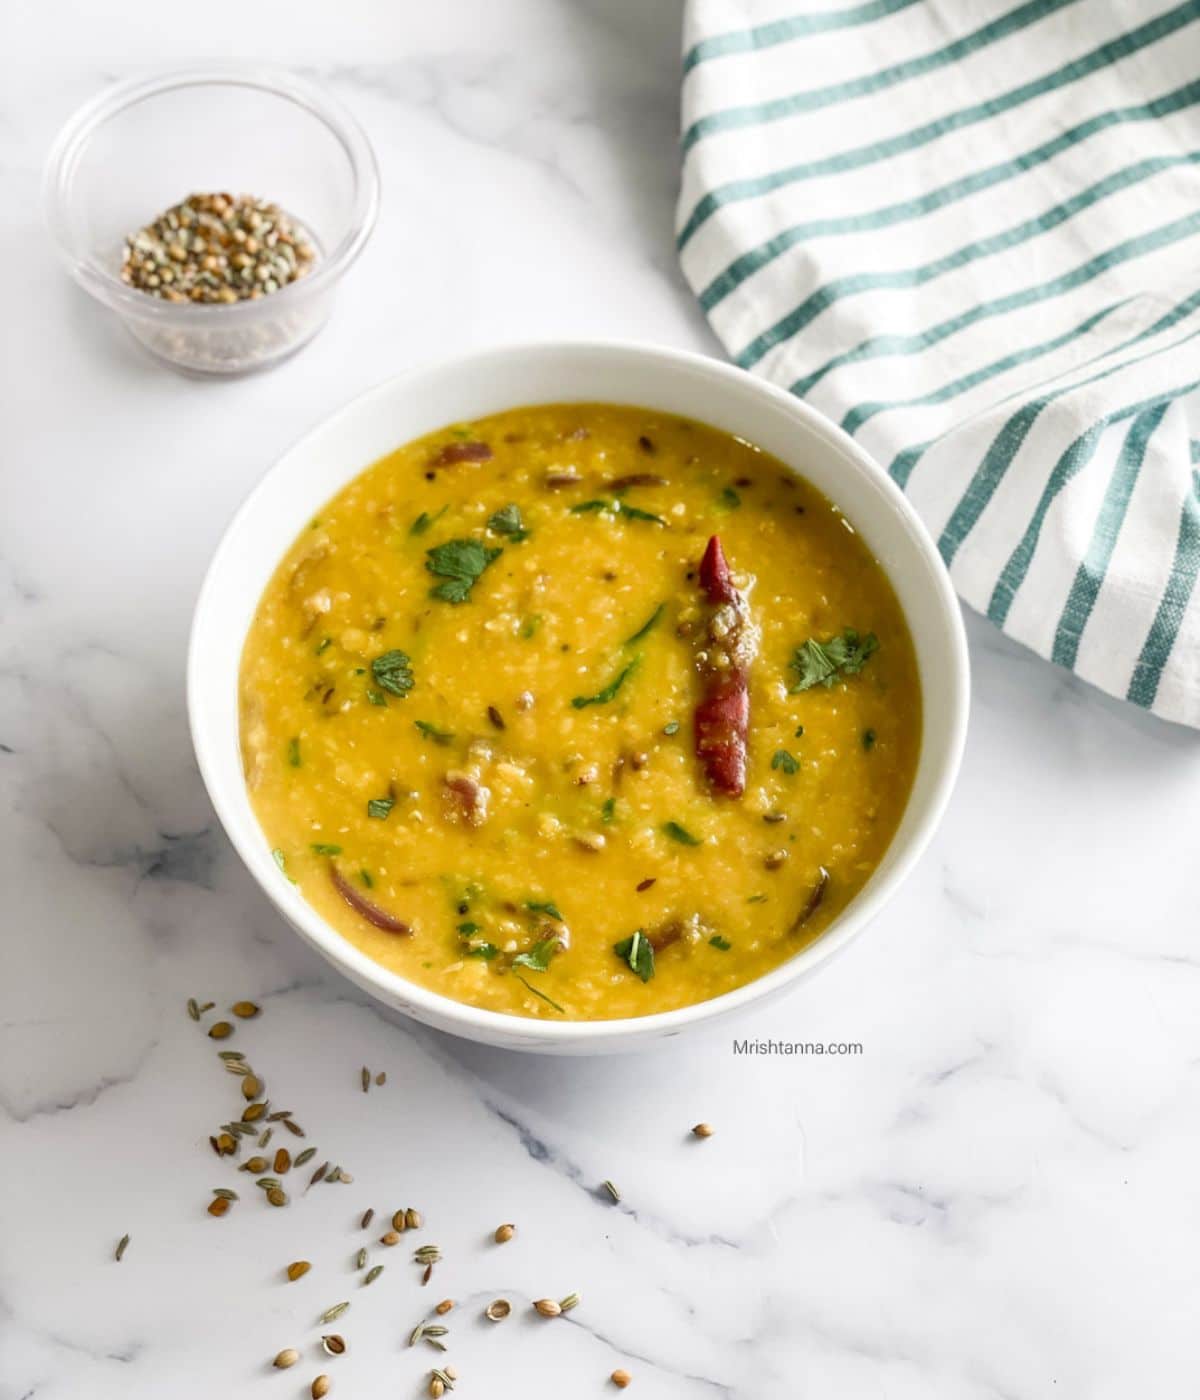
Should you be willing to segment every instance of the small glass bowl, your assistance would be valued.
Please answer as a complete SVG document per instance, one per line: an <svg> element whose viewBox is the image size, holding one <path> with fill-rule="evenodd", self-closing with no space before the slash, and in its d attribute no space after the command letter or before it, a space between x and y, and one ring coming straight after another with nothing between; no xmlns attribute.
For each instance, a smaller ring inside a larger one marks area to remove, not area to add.
<svg viewBox="0 0 1200 1400"><path fill-rule="evenodd" d="M374 152L357 121L337 102L315 86L287 72L238 64L216 64L178 70L113 86L81 107L58 134L47 163L42 190L46 222L70 273L81 286L120 316L128 330L154 355L181 370L208 375L240 374L274 365L303 346L329 318L335 285L365 246L378 214L379 178ZM250 194L277 204L309 235L319 252L312 271L274 293L228 305L170 302L125 284L120 277L125 238L195 191Z"/></svg>

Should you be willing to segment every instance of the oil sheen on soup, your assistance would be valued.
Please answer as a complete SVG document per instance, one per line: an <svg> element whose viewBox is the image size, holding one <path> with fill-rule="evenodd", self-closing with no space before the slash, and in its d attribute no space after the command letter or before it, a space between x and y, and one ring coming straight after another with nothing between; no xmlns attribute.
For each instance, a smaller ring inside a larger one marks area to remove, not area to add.
<svg viewBox="0 0 1200 1400"><path fill-rule="evenodd" d="M248 791L280 871L348 942L402 977L467 1004L528 1017L583 1020L643 1016L714 998L772 970L814 940L860 890L882 858L905 808L921 741L921 696L912 642L892 588L849 520L811 486L755 446L701 424L631 407L565 404L525 408L445 429L402 447L363 472L322 509L283 559L263 595L245 643L240 682L241 738Z"/></svg>

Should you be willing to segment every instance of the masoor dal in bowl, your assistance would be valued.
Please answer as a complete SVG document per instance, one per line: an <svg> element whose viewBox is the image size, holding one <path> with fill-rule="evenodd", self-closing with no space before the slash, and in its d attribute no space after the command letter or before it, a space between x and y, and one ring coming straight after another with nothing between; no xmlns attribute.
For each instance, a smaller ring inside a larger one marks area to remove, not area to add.
<svg viewBox="0 0 1200 1400"><path fill-rule="evenodd" d="M567 402L519 409L437 430L376 462L326 504L290 548L265 590L247 635L240 673L241 742L247 789L280 871L344 938L385 968L443 995L485 1009L550 1020L611 1020L672 1010L719 996L777 967L820 936L877 867L902 817L919 758L922 699L913 642L888 580L847 517L810 485L754 445L699 423L639 408Z"/></svg>

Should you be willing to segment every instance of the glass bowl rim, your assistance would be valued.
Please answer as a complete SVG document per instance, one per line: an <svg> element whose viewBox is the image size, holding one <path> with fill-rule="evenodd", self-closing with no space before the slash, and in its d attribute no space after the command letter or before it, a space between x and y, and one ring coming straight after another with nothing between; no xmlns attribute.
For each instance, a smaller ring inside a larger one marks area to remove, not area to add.
<svg viewBox="0 0 1200 1400"><path fill-rule="evenodd" d="M47 159L42 182L43 215L56 249L74 279L92 295L115 310L143 318L200 322L217 314L227 326L236 318L249 321L314 295L335 282L360 254L373 229L379 210L380 177L376 155L363 128L343 104L318 85L285 69L230 61L185 66L127 79L104 88L77 108L57 134ZM95 132L112 118L140 102L184 87L237 86L258 90L303 108L321 121L340 146L350 166L354 189L345 234L306 276L261 299L218 305L167 301L130 287L88 254L80 254L71 237L66 183Z"/></svg>

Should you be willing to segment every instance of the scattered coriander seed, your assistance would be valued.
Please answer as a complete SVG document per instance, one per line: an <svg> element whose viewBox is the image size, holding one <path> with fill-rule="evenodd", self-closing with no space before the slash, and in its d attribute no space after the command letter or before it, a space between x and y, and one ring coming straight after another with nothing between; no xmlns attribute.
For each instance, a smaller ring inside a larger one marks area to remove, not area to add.
<svg viewBox="0 0 1200 1400"><path fill-rule="evenodd" d="M334 1305L328 1309L321 1315L319 1321L323 1324L327 1324L335 1320L343 1314L349 1309L350 1305L349 1301L344 1301Z"/></svg>
<svg viewBox="0 0 1200 1400"><path fill-rule="evenodd" d="M355 1257L355 1268L360 1270L366 1266L368 1256L366 1248L360 1248Z"/></svg>
<svg viewBox="0 0 1200 1400"><path fill-rule="evenodd" d="M494 1235L494 1239L497 1244L502 1244L511 1240L515 1234L515 1226L511 1223L500 1224L495 1231Z"/></svg>
<svg viewBox="0 0 1200 1400"><path fill-rule="evenodd" d="M251 1072L247 1072L242 1079L241 1092L246 1100L256 1100L262 1092L263 1085L261 1080Z"/></svg>
<svg viewBox="0 0 1200 1400"><path fill-rule="evenodd" d="M312 1400L320 1400L328 1394L331 1387L331 1383L329 1377L324 1374L320 1374L313 1381L311 1387L311 1392Z"/></svg>
<svg viewBox="0 0 1200 1400"><path fill-rule="evenodd" d="M300 1358L299 1352L293 1348L285 1348L276 1355L272 1363L275 1368L286 1369L294 1365Z"/></svg>
<svg viewBox="0 0 1200 1400"><path fill-rule="evenodd" d="M345 1354L347 1347L344 1338L338 1334L328 1334L321 1337L321 1345L326 1354L332 1356L340 1356Z"/></svg>
<svg viewBox="0 0 1200 1400"><path fill-rule="evenodd" d="M500 1298L491 1302L485 1310L485 1315L491 1322L498 1322L508 1317L511 1312L511 1305L506 1299Z"/></svg>
<svg viewBox="0 0 1200 1400"><path fill-rule="evenodd" d="M235 1003L231 1009L234 1015L243 1019L248 1019L258 1015L260 1008L253 1002L244 1000Z"/></svg>
<svg viewBox="0 0 1200 1400"><path fill-rule="evenodd" d="M380 1071L375 1077L375 1085L381 1087L386 1083L387 1077L386 1071Z"/></svg>
<svg viewBox="0 0 1200 1400"><path fill-rule="evenodd" d="M385 1246L390 1247L394 1246L400 1242L401 1236L399 1232L393 1230L387 1232L380 1238L379 1243Z"/></svg>
<svg viewBox="0 0 1200 1400"><path fill-rule="evenodd" d="M548 1318L558 1317L562 1311L561 1304L556 1300L545 1298L534 1301L533 1307L540 1316Z"/></svg>
<svg viewBox="0 0 1200 1400"><path fill-rule="evenodd" d="M223 1021L218 1021L211 1026L208 1031L208 1037L219 1040L227 1038L233 1033L233 1027L229 1022Z"/></svg>
<svg viewBox="0 0 1200 1400"><path fill-rule="evenodd" d="M421 1229L423 1223L423 1218L419 1212L412 1208L408 1208L405 1213L405 1219L407 1228L411 1230Z"/></svg>
<svg viewBox="0 0 1200 1400"><path fill-rule="evenodd" d="M439 1302L434 1309L435 1313L443 1316L451 1311L454 1306L453 1300L447 1298Z"/></svg>
<svg viewBox="0 0 1200 1400"><path fill-rule="evenodd" d="M287 1266L286 1273L287 1277L290 1282L295 1282L309 1272L311 1268L310 1262L306 1260L297 1260Z"/></svg>
<svg viewBox="0 0 1200 1400"><path fill-rule="evenodd" d="M612 1181L607 1179L602 1182L602 1188L610 1197L614 1203L619 1203L621 1199L620 1194L618 1189Z"/></svg>
<svg viewBox="0 0 1200 1400"><path fill-rule="evenodd" d="M443 1379L433 1372L428 1383L428 1393L435 1400L439 1400L444 1395L446 1387Z"/></svg>
<svg viewBox="0 0 1200 1400"><path fill-rule="evenodd" d="M705 1139L711 1137L714 1131L713 1127L706 1122L699 1122L691 1130L694 1136L701 1139Z"/></svg>
<svg viewBox="0 0 1200 1400"><path fill-rule="evenodd" d="M253 1123L262 1118L266 1108L266 1103L262 1101L257 1101L247 1105L241 1116L242 1123Z"/></svg>
<svg viewBox="0 0 1200 1400"><path fill-rule="evenodd" d="M246 1172L256 1175L258 1175L266 1171L268 1163L266 1158L259 1156L255 1156L250 1158L239 1167L239 1171Z"/></svg>
<svg viewBox="0 0 1200 1400"><path fill-rule="evenodd" d="M230 1203L228 1199L223 1197L215 1197L209 1204L207 1208L209 1214L218 1218L223 1216L227 1213Z"/></svg>
<svg viewBox="0 0 1200 1400"><path fill-rule="evenodd" d="M280 1207L285 1206L288 1202L288 1198L286 1194L279 1186L268 1188L266 1198L269 1204L274 1207Z"/></svg>
<svg viewBox="0 0 1200 1400"><path fill-rule="evenodd" d="M273 1161L273 1169L275 1173L281 1175L289 1171L292 1164L291 1156L287 1149L282 1147L276 1151Z"/></svg>
<svg viewBox="0 0 1200 1400"><path fill-rule="evenodd" d="M443 1368L443 1375L450 1380L455 1380L458 1378L456 1369L452 1365L448 1365Z"/></svg>
<svg viewBox="0 0 1200 1400"><path fill-rule="evenodd" d="M406 1213L404 1209L400 1209L395 1212L392 1218L392 1225L394 1230L398 1232L402 1232L407 1228L406 1221Z"/></svg>
<svg viewBox="0 0 1200 1400"><path fill-rule="evenodd" d="M235 1137L225 1130L216 1137L216 1149L219 1155L231 1155L236 1151L237 1145Z"/></svg>
<svg viewBox="0 0 1200 1400"><path fill-rule="evenodd" d="M610 1380L617 1388L624 1389L630 1384L632 1377L630 1373L622 1368L618 1368L611 1373Z"/></svg>
<svg viewBox="0 0 1200 1400"><path fill-rule="evenodd" d="M560 1302L560 1309L563 1314L574 1309L581 1301L580 1296L577 1292L573 1292L564 1297Z"/></svg>
<svg viewBox="0 0 1200 1400"><path fill-rule="evenodd" d="M114 1258L117 1263L121 1261L130 1242L130 1235L127 1233L121 1237L116 1247L114 1254Z"/></svg>

